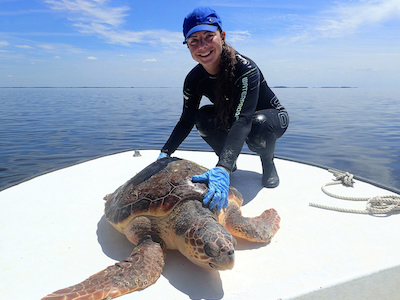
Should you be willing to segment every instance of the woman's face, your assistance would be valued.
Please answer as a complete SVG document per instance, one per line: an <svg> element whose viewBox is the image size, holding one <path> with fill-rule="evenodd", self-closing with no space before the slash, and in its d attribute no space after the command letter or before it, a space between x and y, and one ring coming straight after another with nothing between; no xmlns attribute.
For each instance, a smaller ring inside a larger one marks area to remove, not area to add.
<svg viewBox="0 0 400 300"><path fill-rule="evenodd" d="M187 40L187 45L191 53L193 59L202 65L206 70L209 74L215 75L218 73L222 50L222 46L224 42L225 36L225 32L221 33L218 29L216 32L206 31L201 31L193 33Z"/></svg>

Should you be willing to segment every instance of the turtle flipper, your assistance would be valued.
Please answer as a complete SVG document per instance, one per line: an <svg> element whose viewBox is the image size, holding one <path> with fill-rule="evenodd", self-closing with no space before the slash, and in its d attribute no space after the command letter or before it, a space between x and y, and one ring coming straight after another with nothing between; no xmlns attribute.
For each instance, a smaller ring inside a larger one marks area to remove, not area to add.
<svg viewBox="0 0 400 300"><path fill-rule="evenodd" d="M146 288L157 281L162 271L164 264L164 254L161 245L148 238L144 240L137 246L134 249L130 256L122 261L117 263L90 277L81 283L55 292L46 296L41 300L99 300L104 299L109 300L134 291Z"/></svg>
<svg viewBox="0 0 400 300"><path fill-rule="evenodd" d="M230 201L228 206L222 216L225 219L220 221L228 230L232 235L251 241L269 243L279 228L280 218L276 210L272 208L264 211L260 216L251 218L243 217L239 204L235 201Z"/></svg>

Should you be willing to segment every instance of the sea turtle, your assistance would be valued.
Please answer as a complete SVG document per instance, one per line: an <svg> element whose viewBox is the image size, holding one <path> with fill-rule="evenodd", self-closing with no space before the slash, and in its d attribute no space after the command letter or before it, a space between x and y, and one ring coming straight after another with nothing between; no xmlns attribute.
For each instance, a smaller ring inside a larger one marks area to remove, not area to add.
<svg viewBox="0 0 400 300"><path fill-rule="evenodd" d="M116 229L124 234L135 246L129 257L90 277L81 283L55 292L46 296L41 300L90 300L111 299L133 291L143 289L157 281L163 269L166 249L177 249L193 263L210 269L221 270L233 269L234 261L234 250L237 241L232 235L256 242L268 243L279 228L280 217L274 209L265 210L259 217L247 218L242 216L240 209L243 199L237 189L230 187L228 207L218 211L204 206L202 200L207 190L207 185L203 183L193 183L191 179L193 175L205 173L207 169L187 160L167 157L156 161L148 166L111 194L106 196L105 217Z"/></svg>

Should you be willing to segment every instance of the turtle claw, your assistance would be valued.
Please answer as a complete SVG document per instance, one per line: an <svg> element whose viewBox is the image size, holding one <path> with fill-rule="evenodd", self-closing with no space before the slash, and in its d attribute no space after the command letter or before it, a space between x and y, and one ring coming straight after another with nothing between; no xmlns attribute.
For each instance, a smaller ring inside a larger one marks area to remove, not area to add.
<svg viewBox="0 0 400 300"><path fill-rule="evenodd" d="M157 281L162 271L164 264L164 254L160 245L150 239L146 239L135 248L129 257L123 260L90 277L81 283L70 287L59 290L41 299L43 300L109 300L128 293L145 288Z"/></svg>

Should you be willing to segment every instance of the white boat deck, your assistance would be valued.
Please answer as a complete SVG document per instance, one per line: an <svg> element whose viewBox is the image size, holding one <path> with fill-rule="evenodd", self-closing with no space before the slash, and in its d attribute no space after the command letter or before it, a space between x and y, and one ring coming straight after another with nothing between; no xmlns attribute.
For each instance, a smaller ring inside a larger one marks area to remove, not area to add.
<svg viewBox="0 0 400 300"><path fill-rule="evenodd" d="M321 191L321 185L333 180L334 176L325 169L280 159L275 160L281 183L276 189L266 189L261 186L261 165L258 156L241 154L237 163L238 169L232 176L231 183L243 194L245 201L242 211L245 216L256 216L266 209L274 207L281 216L281 227L269 245L261 245L239 240L236 255L236 262L233 270L220 272L206 270L194 265L176 251L168 251L164 271L159 280L147 289L122 296L117 299L265 299L269 300L286 299L353 299L399 299L400 267L400 215L376 216L336 212L310 207L309 201L336 206L364 209L366 203L340 200L329 197ZM106 222L103 216L103 196L111 192L157 158L159 152L155 150L144 150L141 157L133 157L133 151L103 157L40 176L0 192L0 288L3 298L8 300L39 299L51 292L80 282L95 273L129 255L133 246ZM339 186L327 187L331 191L349 196L373 196L394 194L383 189L358 181L352 189ZM206 152L176 151L175 156L192 160L209 168L213 167L217 160L214 153Z"/></svg>

